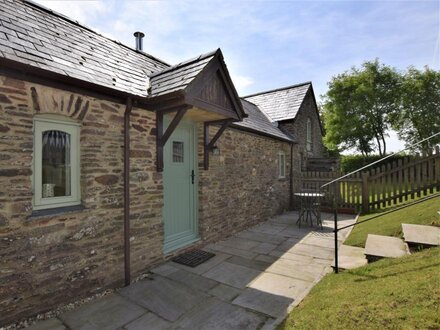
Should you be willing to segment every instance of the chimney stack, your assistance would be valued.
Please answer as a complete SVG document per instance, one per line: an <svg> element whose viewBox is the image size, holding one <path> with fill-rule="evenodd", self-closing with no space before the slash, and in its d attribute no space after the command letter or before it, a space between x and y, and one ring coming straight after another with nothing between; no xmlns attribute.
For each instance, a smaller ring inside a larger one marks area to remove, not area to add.
<svg viewBox="0 0 440 330"><path fill-rule="evenodd" d="M139 31L135 32L134 34L136 42L136 50L141 51L143 51L143 47L142 40L145 35L145 34Z"/></svg>

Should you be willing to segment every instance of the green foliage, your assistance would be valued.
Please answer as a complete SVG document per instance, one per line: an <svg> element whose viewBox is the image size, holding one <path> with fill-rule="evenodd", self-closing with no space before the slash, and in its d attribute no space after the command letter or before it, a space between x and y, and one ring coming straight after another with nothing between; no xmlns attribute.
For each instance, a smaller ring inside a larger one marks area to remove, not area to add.
<svg viewBox="0 0 440 330"><path fill-rule="evenodd" d="M326 131L324 141L328 149L333 150L337 149L342 150L355 148L365 155L369 154L377 148L380 155L384 155L386 151L386 144L385 140L386 132L391 126L392 114L396 112L398 108L401 76L395 69L381 64L376 60L363 63L360 69L354 67L350 70L332 78L329 84L329 91L324 95L323 114Z"/></svg>
<svg viewBox="0 0 440 330"><path fill-rule="evenodd" d="M340 155L340 167L342 172L346 173L354 171L362 167L372 163L382 158L382 156L378 155L370 155L366 156L359 154L352 155ZM379 167L388 163L396 161L399 159L403 159L409 156L398 154L400 155L394 155L377 164ZM376 168L376 166L372 166L371 168Z"/></svg>
<svg viewBox="0 0 440 330"><path fill-rule="evenodd" d="M398 132L399 137L409 145L413 144L434 134L440 132L440 71L436 71L432 70L427 67L422 71L410 67L403 77L403 82L401 88L401 96L400 101L401 111L397 112L393 117L393 126ZM434 145L440 142L440 135L417 148L420 151L427 151L430 145Z"/></svg>

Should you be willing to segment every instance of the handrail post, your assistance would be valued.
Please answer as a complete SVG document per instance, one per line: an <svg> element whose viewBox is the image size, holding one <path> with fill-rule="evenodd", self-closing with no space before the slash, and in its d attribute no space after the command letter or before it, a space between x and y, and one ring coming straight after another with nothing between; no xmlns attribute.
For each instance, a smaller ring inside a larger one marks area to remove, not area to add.
<svg viewBox="0 0 440 330"><path fill-rule="evenodd" d="M337 208L335 204L334 213L334 235L335 253L335 263L334 272L337 274L339 272L338 265L338 234L337 215Z"/></svg>

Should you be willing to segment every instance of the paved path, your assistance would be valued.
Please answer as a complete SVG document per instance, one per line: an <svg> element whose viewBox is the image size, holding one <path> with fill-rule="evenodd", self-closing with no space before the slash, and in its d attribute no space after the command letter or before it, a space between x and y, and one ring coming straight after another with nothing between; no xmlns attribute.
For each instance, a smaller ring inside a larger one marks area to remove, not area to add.
<svg viewBox="0 0 440 330"><path fill-rule="evenodd" d="M59 318L37 323L32 329L110 329L223 329L271 329L286 316L288 312L302 300L309 291L331 268L334 252L331 214L323 214L323 230L305 227L299 228L294 224L298 213L291 212L273 218L223 241L205 246L205 250L215 252L216 256L195 268L186 267L170 261L152 270L151 276L115 293L82 306L72 311L62 314ZM340 226L354 222L354 216L340 216ZM341 242L345 239L348 230L339 233Z"/></svg>

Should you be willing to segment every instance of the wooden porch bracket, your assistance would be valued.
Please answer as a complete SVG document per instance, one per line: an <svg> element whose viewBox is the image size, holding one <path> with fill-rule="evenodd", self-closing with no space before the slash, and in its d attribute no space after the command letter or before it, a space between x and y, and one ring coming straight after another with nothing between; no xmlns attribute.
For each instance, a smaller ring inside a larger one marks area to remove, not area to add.
<svg viewBox="0 0 440 330"><path fill-rule="evenodd" d="M204 123L204 170L208 170L209 168L209 152L213 149L215 144L218 139L223 133L228 126L235 120L231 119L226 119L228 120L223 120L207 122ZM215 124L221 124L221 126L214 136L210 142L209 139L209 126Z"/></svg>
<svg viewBox="0 0 440 330"><path fill-rule="evenodd" d="M160 111L156 112L156 138L157 168L157 172L162 172L164 167L163 154L163 149L167 141L183 117L190 106L181 106L183 107L176 108L172 110L168 110ZM176 111L176 113L170 124L164 133L163 129L163 118L164 114L171 111Z"/></svg>

